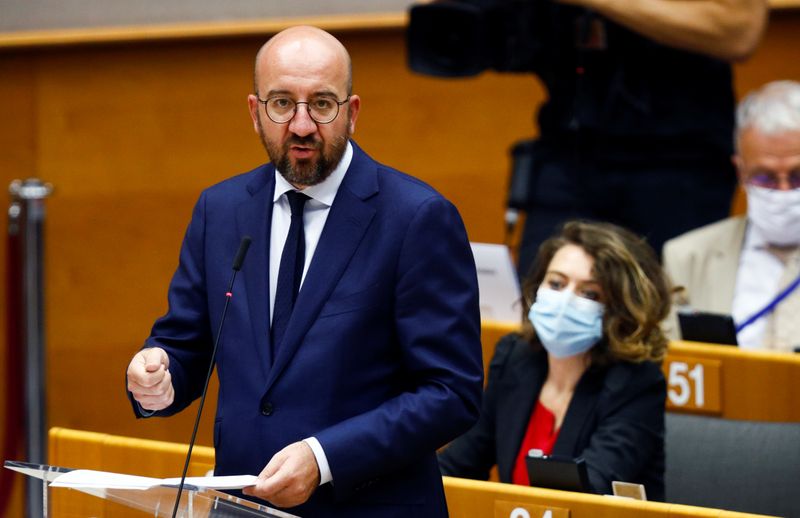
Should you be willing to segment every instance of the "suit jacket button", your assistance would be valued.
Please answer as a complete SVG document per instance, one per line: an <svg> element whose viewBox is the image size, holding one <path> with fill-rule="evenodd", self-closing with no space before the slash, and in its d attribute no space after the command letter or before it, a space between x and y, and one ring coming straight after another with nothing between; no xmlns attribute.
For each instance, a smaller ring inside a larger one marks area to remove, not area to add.
<svg viewBox="0 0 800 518"><path fill-rule="evenodd" d="M261 408L261 414L264 416L270 416L273 412L273 406L271 402L263 402Z"/></svg>

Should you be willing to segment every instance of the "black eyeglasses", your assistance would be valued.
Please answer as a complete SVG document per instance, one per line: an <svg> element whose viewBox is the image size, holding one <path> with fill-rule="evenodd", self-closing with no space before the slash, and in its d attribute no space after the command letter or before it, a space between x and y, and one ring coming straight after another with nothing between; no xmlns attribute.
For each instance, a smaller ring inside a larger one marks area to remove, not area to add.
<svg viewBox="0 0 800 518"><path fill-rule="evenodd" d="M259 103L264 104L266 113L270 120L279 124L285 124L292 120L296 113L298 105L302 104L306 105L309 116L315 122L319 124L327 124L335 120L338 115L341 106L350 100L350 94L345 100L339 101L335 97L325 96L319 96L313 97L307 101L296 101L287 96L277 95L264 100L257 97Z"/></svg>

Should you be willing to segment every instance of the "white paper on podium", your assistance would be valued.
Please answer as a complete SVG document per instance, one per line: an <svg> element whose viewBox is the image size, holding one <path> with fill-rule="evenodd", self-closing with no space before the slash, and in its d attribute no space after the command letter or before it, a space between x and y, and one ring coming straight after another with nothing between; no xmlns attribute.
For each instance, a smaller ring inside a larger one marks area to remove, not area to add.
<svg viewBox="0 0 800 518"><path fill-rule="evenodd" d="M480 295L480 311L482 320L491 320L510 323L515 325L519 324L521 318L520 293L519 283L508 246L498 244L471 243L477 269Z"/></svg>
<svg viewBox="0 0 800 518"><path fill-rule="evenodd" d="M79 469L70 471L59 476L49 485L53 487L64 487L78 489L92 488L103 489L121 489L144 490L157 486L179 486L181 477L167 478L163 479L100 471ZM239 475L231 476L186 477L184 485L213 489L239 489L254 485L257 477L253 475Z"/></svg>

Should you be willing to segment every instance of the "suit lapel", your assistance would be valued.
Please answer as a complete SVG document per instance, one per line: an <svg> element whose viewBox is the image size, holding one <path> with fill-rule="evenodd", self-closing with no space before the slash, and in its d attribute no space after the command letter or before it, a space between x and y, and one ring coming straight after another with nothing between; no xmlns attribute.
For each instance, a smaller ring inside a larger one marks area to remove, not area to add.
<svg viewBox="0 0 800 518"><path fill-rule="evenodd" d="M269 374L267 385L268 390L286 366L300 345L307 331L313 324L322 307L329 297L362 239L375 213L375 209L367 199L377 192L377 165L353 143L354 153L352 161L333 202L315 252L300 290L281 345Z"/></svg>
<svg viewBox="0 0 800 518"><path fill-rule="evenodd" d="M589 418L594 411L598 401L598 397L601 391L604 378L602 369L589 369L581 378L576 388L553 448L553 455L567 456L571 458L576 456L576 447L584 430L594 420Z"/></svg>
<svg viewBox="0 0 800 518"><path fill-rule="evenodd" d="M500 479L510 481L516 460L536 402L547 374L547 355L543 352L538 353L531 351L524 361L515 364L513 385L500 403L502 407L498 409L498 423L502 423L502 429L497 430L498 439L497 444L497 462Z"/></svg>
<svg viewBox="0 0 800 518"><path fill-rule="evenodd" d="M267 165L246 188L252 197L237 208L236 219L239 232L243 235L250 235L253 241L249 251L248 263L252 266L242 270L248 303L249 317L251 323L255 346L262 372L266 374L272 362L270 355L269 330L269 264L270 225L273 205L272 200L275 185L273 165Z"/></svg>
<svg viewBox="0 0 800 518"><path fill-rule="evenodd" d="M712 277L707 284L714 289L709 290L710 306L716 312L730 314L732 309L732 303L734 296L737 273L743 245L746 226L746 218L740 217L731 229L730 233L718 240L715 244L714 266L708 272Z"/></svg>
<svg viewBox="0 0 800 518"><path fill-rule="evenodd" d="M779 303L767 317L767 322L764 343L765 348L790 352L798 345L796 337L800 335L800 323L797 318L800 313L800 287L797 287L789 296ZM779 282L779 288L781 292L794 282L800 274L800 250L795 250L786 257L784 270Z"/></svg>

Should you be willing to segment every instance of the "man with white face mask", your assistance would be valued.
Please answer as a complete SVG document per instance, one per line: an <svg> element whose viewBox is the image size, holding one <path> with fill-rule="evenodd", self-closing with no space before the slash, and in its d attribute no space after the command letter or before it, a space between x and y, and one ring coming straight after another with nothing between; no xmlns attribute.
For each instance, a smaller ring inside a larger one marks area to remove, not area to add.
<svg viewBox="0 0 800 518"><path fill-rule="evenodd" d="M791 351L800 346L800 241L800 82L778 81L767 85L747 96L737 109L736 154L733 158L740 182L747 194L747 215L727 219L692 231L667 242L664 248L664 266L676 286L683 287L686 301L692 309L732 315L737 327L737 340L742 348ZM673 326L673 335L677 338L677 326Z"/></svg>

